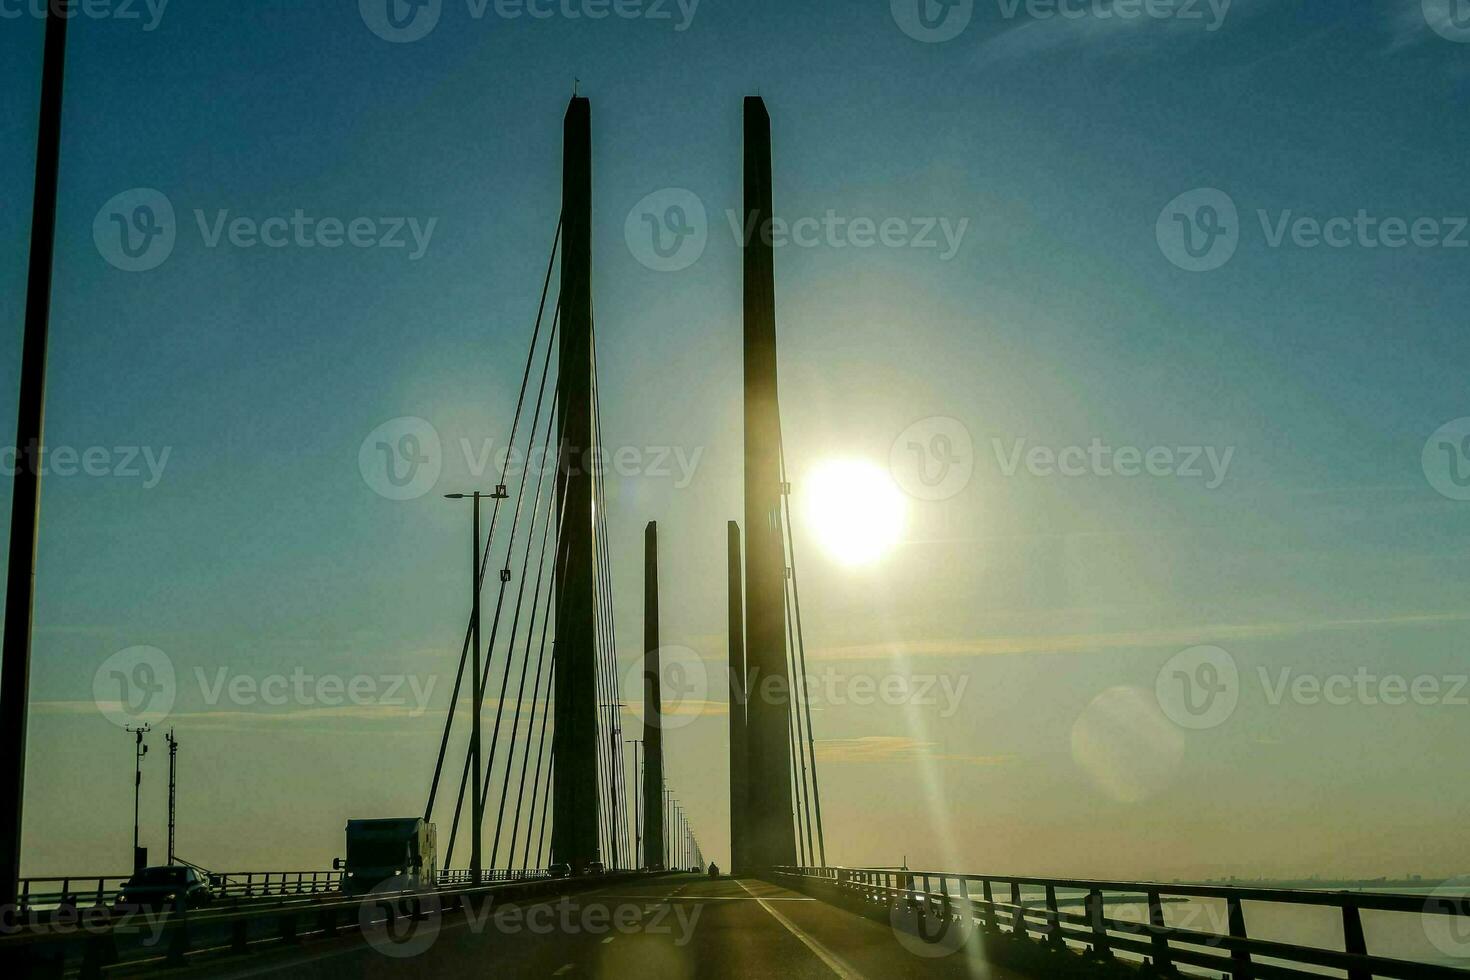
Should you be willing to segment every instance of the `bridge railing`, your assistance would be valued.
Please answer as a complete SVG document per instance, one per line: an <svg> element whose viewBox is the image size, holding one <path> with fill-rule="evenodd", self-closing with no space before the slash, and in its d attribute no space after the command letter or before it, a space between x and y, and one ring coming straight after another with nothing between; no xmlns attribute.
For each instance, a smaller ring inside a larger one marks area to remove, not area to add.
<svg viewBox="0 0 1470 980"><path fill-rule="evenodd" d="M225 899L303 896L340 891L341 871L265 871L217 873L211 874L216 898ZM53 909L67 905L79 908L113 905L129 876L86 876L27 877L20 882L20 912Z"/></svg>
<svg viewBox="0 0 1470 980"><path fill-rule="evenodd" d="M547 877L549 873L543 869L536 869L524 871L505 869L487 869L481 872L481 883L496 883L518 881ZM439 887L453 887L473 884L472 874L469 870L440 870L437 876Z"/></svg>
<svg viewBox="0 0 1470 980"><path fill-rule="evenodd" d="M540 902L549 897L639 877L639 872L616 872L594 877L517 879L495 883L355 896L336 893L300 901L245 903L165 910L144 929L133 915L86 917L60 924L27 923L0 930L0 963L20 965L20 976L61 978L77 971L83 980L100 980L107 968L163 958L165 966L178 967L198 956L226 955L294 946L305 939L332 939L355 930L372 943L376 932L393 930L395 922L432 918L463 911L487 897L506 902Z"/></svg>
<svg viewBox="0 0 1470 980"><path fill-rule="evenodd" d="M340 892L343 872L334 870L315 871L271 871L211 873L216 900L227 900L320 895ZM70 876L38 877L21 879L20 913L51 910L67 905L79 908L108 906L114 904L129 875L95 876ZM525 872L497 869L482 872L482 885L543 878L549 873L542 868ZM466 870L438 871L437 882L440 887L454 887L472 884L470 871Z"/></svg>
<svg viewBox="0 0 1470 980"><path fill-rule="evenodd" d="M1470 896L1401 894L983 875L889 869L787 867L776 869L779 876L797 884L833 890L857 901L925 918L925 932L932 937L938 924L980 925L980 929L1086 948L1095 956L1150 960L1157 969L1167 972L1180 966L1202 968L1243 980L1345 976L1350 980L1470 977L1470 970L1427 962L1369 954L1361 914L1366 911L1421 915L1425 929L1438 928L1450 937L1470 937ZM1338 909L1341 918L1342 950L1251 937L1246 930L1246 903L1268 903L1297 909ZM1163 911L1167 904L1201 900L1223 907L1223 931L1210 931L1169 924ZM1123 919L1105 914L1106 907L1138 906L1147 918Z"/></svg>

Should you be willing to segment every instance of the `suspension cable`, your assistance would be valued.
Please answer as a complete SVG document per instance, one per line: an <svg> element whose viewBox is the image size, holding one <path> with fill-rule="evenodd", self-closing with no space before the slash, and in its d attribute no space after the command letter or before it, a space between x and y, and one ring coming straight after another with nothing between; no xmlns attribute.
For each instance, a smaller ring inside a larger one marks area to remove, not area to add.
<svg viewBox="0 0 1470 980"><path fill-rule="evenodd" d="M538 476L536 494L531 514L532 519L522 563L523 569L506 650L505 667L489 756L487 760L479 805L483 819L501 729L509 678L514 661L515 642L518 635L526 583L530 578L530 559L543 492L547 484L556 482ZM517 728L529 658L529 638L534 629L534 613L539 604L539 593L547 539L550 537L551 517L556 501L549 497L547 505L541 552L536 565L538 572L532 600L532 620L528 630L526 652L522 659L520 690L515 709ZM504 800L503 791L490 867L494 867L501 833L500 822L504 814ZM515 729L512 729L505 770L505 783L508 784L514 753ZM547 412L547 439L555 419L555 409ZM527 466L534 447L534 429L532 446L527 455ZM554 387L551 404L555 405L556 391Z"/></svg>
<svg viewBox="0 0 1470 980"><path fill-rule="evenodd" d="M795 547L790 492L784 496L785 536L790 557L792 605L795 613L796 645L802 677L806 677L806 661ZM821 866L827 867L817 760L815 754L810 698L806 696L804 703L809 754L811 762L811 785L814 804L818 849ZM790 486L788 478L784 453L784 438L778 442L782 487Z"/></svg>
<svg viewBox="0 0 1470 980"><path fill-rule="evenodd" d="M467 625L458 667L426 805L424 820L431 821L434 808L471 642L473 625L471 620ZM559 217L549 258L531 342L529 347L511 430L510 445L514 445L543 318L553 269L561 240L562 222ZM499 512L500 500L496 499L492 512L490 525L476 582L476 589L482 588ZM502 470L500 485L504 485L509 463L509 454Z"/></svg>
<svg viewBox="0 0 1470 980"><path fill-rule="evenodd" d="M513 514L488 642L485 647L487 654L481 671L480 688L482 692L486 689L503 612L517 532L520 524L529 473L523 471L516 497L516 504ZM533 444L545 395L551 354L554 349L560 314L560 300L552 319L537 398L535 413L531 425L527 444ZM451 863L472 762L471 751L467 748L445 862L446 867ZM497 726L503 704L503 699L497 706ZM508 450L505 466L507 472L512 454ZM524 576L517 593L524 594ZM501 499L496 499L496 512ZM491 743L492 759L495 742Z"/></svg>

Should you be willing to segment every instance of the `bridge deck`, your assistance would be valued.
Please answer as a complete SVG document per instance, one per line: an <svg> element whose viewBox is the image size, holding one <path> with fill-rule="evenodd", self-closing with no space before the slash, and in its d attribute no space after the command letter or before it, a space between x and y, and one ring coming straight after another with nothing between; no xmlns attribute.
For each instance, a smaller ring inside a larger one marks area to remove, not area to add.
<svg viewBox="0 0 1470 980"><path fill-rule="evenodd" d="M386 979L417 977L451 980L491 975L521 977L634 977L640 980L688 978L780 978L826 980L834 976L856 978L924 977L1023 980L1015 974L968 960L964 953L935 959L917 957L900 946L887 926L763 881L672 875L646 881L622 882L565 899L528 906L517 915L498 908L480 922L460 912L446 914L427 950L398 959L364 943L360 933L350 940L315 941L242 959L202 963L182 975L236 978L271 975L290 980Z"/></svg>

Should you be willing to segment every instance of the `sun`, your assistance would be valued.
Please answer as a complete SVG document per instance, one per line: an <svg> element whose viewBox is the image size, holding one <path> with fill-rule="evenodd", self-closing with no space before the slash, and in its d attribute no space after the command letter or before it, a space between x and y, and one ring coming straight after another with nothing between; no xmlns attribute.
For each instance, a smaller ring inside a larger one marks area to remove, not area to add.
<svg viewBox="0 0 1470 980"><path fill-rule="evenodd" d="M890 551L900 538L906 518L906 502L887 471L868 460L830 460L817 466L808 477L800 493L805 499L806 520L824 549L841 564L855 567L873 564Z"/></svg>

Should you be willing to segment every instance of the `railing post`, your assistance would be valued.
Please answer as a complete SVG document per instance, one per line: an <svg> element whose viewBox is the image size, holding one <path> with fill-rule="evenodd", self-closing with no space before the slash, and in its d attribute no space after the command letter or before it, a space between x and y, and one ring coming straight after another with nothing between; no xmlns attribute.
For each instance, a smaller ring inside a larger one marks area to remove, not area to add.
<svg viewBox="0 0 1470 980"><path fill-rule="evenodd" d="M172 927L169 937L166 959L168 965L174 967L183 966L190 944L188 916L185 896L181 895L177 900L174 914L178 916L177 920L170 923Z"/></svg>
<svg viewBox="0 0 1470 980"><path fill-rule="evenodd" d="M99 878L97 883L96 900L95 905L100 906L106 904L105 891L105 878Z"/></svg>
<svg viewBox="0 0 1470 980"><path fill-rule="evenodd" d="M1048 884L1045 888L1045 898L1047 911L1046 916L1046 926L1047 940L1054 944L1063 944L1059 918L1058 909L1054 886Z"/></svg>
<svg viewBox="0 0 1470 980"><path fill-rule="evenodd" d="M296 915L294 912L288 912L280 917L280 939L283 944L294 944L298 939Z"/></svg>
<svg viewBox="0 0 1470 980"><path fill-rule="evenodd" d="M1228 897L1227 904L1230 938L1245 941L1248 937L1240 898ZM1232 950L1231 957L1233 964L1232 980L1253 980L1252 959L1249 950L1241 948Z"/></svg>
<svg viewBox="0 0 1470 980"><path fill-rule="evenodd" d="M1154 965L1157 970L1163 972L1173 972L1173 966L1168 937L1163 931L1166 927L1160 894L1157 890L1150 890L1147 895L1149 910L1149 924L1152 932L1151 943L1154 955Z"/></svg>
<svg viewBox="0 0 1470 980"><path fill-rule="evenodd" d="M984 913L982 917L982 923L987 929L996 930L999 925L994 906L991 881L987 878L982 880L982 891L984 903Z"/></svg>
<svg viewBox="0 0 1470 980"><path fill-rule="evenodd" d="M117 961L115 935L109 930L92 938L87 941L80 973L81 980L97 980L103 976L104 969Z"/></svg>
<svg viewBox="0 0 1470 980"><path fill-rule="evenodd" d="M1367 956L1367 948L1358 907L1351 904L1344 904L1342 910L1345 952L1350 955ZM1349 968L1348 973L1348 980L1371 980L1370 970Z"/></svg>
<svg viewBox="0 0 1470 980"><path fill-rule="evenodd" d="M1027 927L1021 901L1020 887L1019 882L1011 881L1010 886L1011 903L1014 907L1012 926L1012 934L1022 938L1029 938L1029 931Z"/></svg>
<svg viewBox="0 0 1470 980"><path fill-rule="evenodd" d="M1102 892L1096 888L1089 892L1087 901L1088 911L1091 924L1094 955L1103 958L1111 958L1111 947L1104 920L1104 906Z"/></svg>
<svg viewBox="0 0 1470 980"><path fill-rule="evenodd" d="M19 900L19 912L23 914L28 910L29 903L30 887L31 883L28 878L22 882L21 892Z"/></svg>

